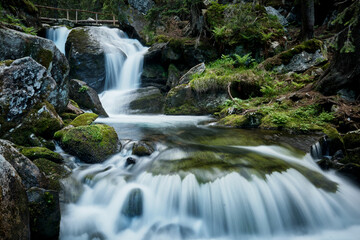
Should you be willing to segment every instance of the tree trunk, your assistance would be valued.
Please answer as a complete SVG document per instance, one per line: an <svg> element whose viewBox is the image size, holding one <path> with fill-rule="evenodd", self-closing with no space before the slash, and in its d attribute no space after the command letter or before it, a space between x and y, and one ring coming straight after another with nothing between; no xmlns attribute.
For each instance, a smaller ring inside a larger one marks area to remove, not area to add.
<svg viewBox="0 0 360 240"><path fill-rule="evenodd" d="M315 20L314 9L314 0L301 0L302 23L302 25L301 36L302 40L308 40L313 38L314 36L314 24Z"/></svg>

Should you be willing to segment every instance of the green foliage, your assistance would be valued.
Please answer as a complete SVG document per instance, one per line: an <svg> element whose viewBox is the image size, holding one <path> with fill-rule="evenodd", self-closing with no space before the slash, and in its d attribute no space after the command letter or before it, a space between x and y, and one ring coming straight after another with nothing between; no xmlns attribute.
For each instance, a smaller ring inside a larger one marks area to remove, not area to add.
<svg viewBox="0 0 360 240"><path fill-rule="evenodd" d="M78 91L79 93L83 93L88 91L89 89L87 86L83 86L79 88Z"/></svg>
<svg viewBox="0 0 360 240"><path fill-rule="evenodd" d="M24 32L28 34L35 35L38 33L34 27L26 27L21 21L21 20L9 14L5 14L7 15L1 17L0 20L0 21L5 22L9 24L14 25L20 27L23 31Z"/></svg>
<svg viewBox="0 0 360 240"><path fill-rule="evenodd" d="M266 44L271 40L276 39L284 34L284 30L276 17L268 15L263 7L258 5L254 7L252 3L243 3L222 5L215 1L213 1L207 11L207 21L210 28L214 35L217 42L221 45L235 46L241 44L251 48L257 48Z"/></svg>

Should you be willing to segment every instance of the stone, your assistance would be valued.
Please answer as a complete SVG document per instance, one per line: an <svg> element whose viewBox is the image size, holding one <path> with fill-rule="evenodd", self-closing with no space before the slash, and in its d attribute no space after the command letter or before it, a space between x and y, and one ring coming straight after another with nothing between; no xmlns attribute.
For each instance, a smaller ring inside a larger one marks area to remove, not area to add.
<svg viewBox="0 0 360 240"><path fill-rule="evenodd" d="M180 69L179 71L174 64L170 64L168 68L168 76L166 84L166 86L169 90L170 89L178 85L181 75Z"/></svg>
<svg viewBox="0 0 360 240"><path fill-rule="evenodd" d="M66 50L67 56L70 66L70 72L69 77L72 79L80 79L85 81L87 85L94 89L95 91L100 92L104 89L105 79L105 56L104 51L99 41L92 32L92 28L88 27L79 27L72 29L68 36L66 44Z"/></svg>
<svg viewBox="0 0 360 240"><path fill-rule="evenodd" d="M141 87L150 87L150 86L158 88L164 90L162 91L166 91L166 82L167 84L166 72L162 65L163 64L145 64L143 70L141 77Z"/></svg>
<svg viewBox="0 0 360 240"><path fill-rule="evenodd" d="M265 6L265 11L266 9L267 14L272 15L277 17L281 25L285 27L286 26L289 24L287 19L278 12L280 11L278 11L274 8L270 6L266 7Z"/></svg>
<svg viewBox="0 0 360 240"><path fill-rule="evenodd" d="M79 108L77 104L77 106L73 104L75 103L71 101L70 100L67 106L66 111L66 112L76 114L74 115L79 115L84 113L84 111Z"/></svg>
<svg viewBox="0 0 360 240"><path fill-rule="evenodd" d="M10 163L6 161L6 160L2 154L0 154L0 186L1 190L0 197L0 235L2 239L16 240L21 239L30 239L29 218L28 203L26 193L20 177L17 172Z"/></svg>
<svg viewBox="0 0 360 240"><path fill-rule="evenodd" d="M195 74L202 74L206 69L205 63L201 63L193 67L186 73L180 78L179 83L180 84L185 84L189 83L192 78L192 75Z"/></svg>
<svg viewBox="0 0 360 240"><path fill-rule="evenodd" d="M164 105L165 99L161 92L158 88L154 87L147 87L145 88L140 88L135 90L131 92L131 97L134 98L130 101L129 105L130 113L134 114L157 113L162 113Z"/></svg>
<svg viewBox="0 0 360 240"><path fill-rule="evenodd" d="M68 102L68 83L69 65L67 60L63 54L58 49L54 43L50 40L35 36L8 29L0 29L0 61L9 59L13 60L26 57L30 57L46 68L47 76L52 78L55 81L49 90L50 92L46 99L54 106L56 110L61 111L65 108ZM34 71L33 75L41 78L41 73L38 73L38 71Z"/></svg>
<svg viewBox="0 0 360 240"><path fill-rule="evenodd" d="M128 157L126 160L125 164L125 168L130 165L132 165L136 164L136 159L131 157Z"/></svg>
<svg viewBox="0 0 360 240"><path fill-rule="evenodd" d="M21 154L23 154L23 155L31 160L34 160L39 158L43 158L47 159L56 163L62 163L63 161L63 157L58 153L52 151L46 148L42 147L20 147L19 149Z"/></svg>
<svg viewBox="0 0 360 240"><path fill-rule="evenodd" d="M296 55L291 59L290 63L284 66L281 66L275 69L276 71L283 72L303 72L310 68L311 67L315 66L325 61L326 61L326 59L319 49L314 53L309 53L305 51L301 52L302 53Z"/></svg>
<svg viewBox="0 0 360 240"><path fill-rule="evenodd" d="M117 134L114 129L115 128L102 124L94 124L94 125L74 127L62 130L56 133L54 137L60 139L60 143L64 150L78 157L83 161L87 163L99 163L104 161L113 154L115 154L119 149L119 142Z"/></svg>
<svg viewBox="0 0 360 240"><path fill-rule="evenodd" d="M142 215L143 211L143 194L141 190L142 189L137 188L135 189L134 189L129 193L121 211L123 215L130 218L135 217L139 217Z"/></svg>
<svg viewBox="0 0 360 240"><path fill-rule="evenodd" d="M21 180L25 188L28 189L32 187L46 187L47 182L44 176L40 171L36 165L18 151L11 142L4 140L0 140L0 153L13 167L21 178Z"/></svg>
<svg viewBox="0 0 360 240"><path fill-rule="evenodd" d="M151 155L154 151L154 147L149 143L144 141L139 141L139 142L134 144L132 150L132 154L138 156L147 156Z"/></svg>
<svg viewBox="0 0 360 240"><path fill-rule="evenodd" d="M60 214L59 193L56 191L33 187L27 191L27 195L29 203L30 221L30 225L31 235L32 239L58 239L60 230Z"/></svg>
<svg viewBox="0 0 360 240"><path fill-rule="evenodd" d="M98 115L94 113L85 113L76 117L70 124L71 125L75 127L82 126L86 126L92 124L98 117Z"/></svg>
<svg viewBox="0 0 360 240"><path fill-rule="evenodd" d="M83 81L78 80L73 78L70 82L69 93L69 97L75 101L80 107L86 110L90 110L102 117L108 117L108 115L104 109L100 101L99 97L97 93L94 89L90 87Z"/></svg>

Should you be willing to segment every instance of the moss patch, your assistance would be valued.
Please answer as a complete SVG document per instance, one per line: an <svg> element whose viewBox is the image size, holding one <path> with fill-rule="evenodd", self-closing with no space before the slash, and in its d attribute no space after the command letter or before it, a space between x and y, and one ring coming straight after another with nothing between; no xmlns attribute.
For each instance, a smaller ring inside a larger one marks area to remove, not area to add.
<svg viewBox="0 0 360 240"><path fill-rule="evenodd" d="M35 57L38 62L42 65L48 69L53 58L53 53L49 50L42 48L40 48L38 52L36 57Z"/></svg>
<svg viewBox="0 0 360 240"><path fill-rule="evenodd" d="M74 125L72 126L76 127L90 125L92 123L98 118L98 115L94 113L85 113L78 116L71 122L70 121L70 125Z"/></svg>
<svg viewBox="0 0 360 240"><path fill-rule="evenodd" d="M27 147L25 148L21 148L19 149L22 154L31 160L34 160L40 158L45 158L52 161L57 163L61 163L63 160L62 156L61 155L50 150L46 148L42 147Z"/></svg>
<svg viewBox="0 0 360 240"><path fill-rule="evenodd" d="M41 172L43 172L49 181L49 189L58 191L62 189L61 188L60 180L67 177L70 173L69 171L64 168L64 166L55 163L51 161L44 158L39 158L33 161L35 165L39 168Z"/></svg>

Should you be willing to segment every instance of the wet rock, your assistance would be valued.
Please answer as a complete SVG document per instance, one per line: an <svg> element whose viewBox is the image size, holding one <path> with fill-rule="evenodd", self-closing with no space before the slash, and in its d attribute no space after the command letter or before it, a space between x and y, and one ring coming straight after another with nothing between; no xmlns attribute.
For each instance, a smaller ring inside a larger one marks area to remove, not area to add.
<svg viewBox="0 0 360 240"><path fill-rule="evenodd" d="M74 126L75 127L82 126L86 126L92 124L98 117L98 115L94 113L85 113L78 116L72 121L71 120L70 125Z"/></svg>
<svg viewBox="0 0 360 240"><path fill-rule="evenodd" d="M132 165L136 164L136 159L131 157L128 157L126 160L125 164L125 168L130 165Z"/></svg>
<svg viewBox="0 0 360 240"><path fill-rule="evenodd" d="M140 142L134 144L132 150L132 154L139 156L147 156L151 155L154 151L154 147L149 143L144 141L140 141Z"/></svg>
<svg viewBox="0 0 360 240"><path fill-rule="evenodd" d="M0 235L2 239L16 240L21 239L30 239L29 218L29 214L27 204L27 198L26 193L21 180L17 172L10 163L6 161L4 157L0 153L0 184L1 188L0 203Z"/></svg>
<svg viewBox="0 0 360 240"><path fill-rule="evenodd" d="M358 164L353 163L350 163L346 164L338 170L338 172L348 177L359 184L360 184L360 165Z"/></svg>
<svg viewBox="0 0 360 240"><path fill-rule="evenodd" d="M150 86L159 88L163 90L164 92L166 89L166 82L167 84L166 72L162 65L163 64L145 64L143 70L141 77L141 87L148 87Z"/></svg>
<svg viewBox="0 0 360 240"><path fill-rule="evenodd" d="M170 90L166 97L165 102L165 114L174 115L195 115L210 114L220 110L220 107L227 98L228 100L228 94L224 91L215 90L211 90L204 92L197 92L193 90L189 84L184 84L176 87Z"/></svg>
<svg viewBox="0 0 360 240"><path fill-rule="evenodd" d="M143 114L146 113L162 113L164 104L164 97L161 93L159 89L155 87L147 87L145 88L140 88L131 92L132 99L129 104L129 108L131 113Z"/></svg>
<svg viewBox="0 0 360 240"><path fill-rule="evenodd" d="M42 147L20 147L19 149L21 154L23 154L23 155L31 160L34 160L39 158L43 158L47 159L56 163L62 163L63 161L63 157L58 153L52 151L46 148Z"/></svg>
<svg viewBox="0 0 360 240"><path fill-rule="evenodd" d="M76 79L71 79L70 82L69 94L70 98L74 100L78 103L80 107L86 110L92 110L92 111L100 116L104 117L108 117L108 115L104 109L101 103L97 93L94 89L90 87L84 82Z"/></svg>
<svg viewBox="0 0 360 240"><path fill-rule="evenodd" d="M137 0L129 0L129 5L136 9L142 13L145 14L155 5L154 1L150 0L141 0L143 1Z"/></svg>
<svg viewBox="0 0 360 240"><path fill-rule="evenodd" d="M126 199L121 212L124 215L127 217L131 218L135 217L139 217L142 215L143 211L143 194L141 190L141 189L136 188L138 189L133 189L128 195L127 199Z"/></svg>
<svg viewBox="0 0 360 240"><path fill-rule="evenodd" d="M201 63L193 67L186 73L180 78L179 83L180 84L185 84L189 83L192 78L192 75L195 74L200 74L204 72L206 68L205 64L203 63Z"/></svg>
<svg viewBox="0 0 360 240"><path fill-rule="evenodd" d="M47 97L48 101L59 111L63 110L66 106L68 102L68 79L69 67L68 62L65 57L57 48L54 43L50 40L35 36L23 33L8 29L0 29L0 60L12 59L13 60L29 56L46 68L47 76L56 81L50 85L48 83L50 93ZM42 70L32 70L29 67L27 71L31 70L33 72L30 78L38 78L45 77ZM13 78L19 78L21 73L20 72ZM25 60L27 63L29 60ZM29 80L29 77L25 78ZM35 88L39 86L34 86Z"/></svg>
<svg viewBox="0 0 360 240"><path fill-rule="evenodd" d="M30 220L30 224L31 234L32 239L54 239L54 240L59 238L60 222L60 214L59 195L57 191L50 190L46 190L41 188L37 188L33 187L27 191L27 195L29 203Z"/></svg>
<svg viewBox="0 0 360 240"><path fill-rule="evenodd" d="M74 127L62 130L56 133L54 137L60 139L60 143L64 150L78 157L83 161L87 163L99 163L104 161L111 155L117 152L119 148L119 142L118 137L115 131L112 127L102 124L94 124L94 125Z"/></svg>
<svg viewBox="0 0 360 240"><path fill-rule="evenodd" d="M79 27L75 28L69 33L66 44L66 49L67 57L69 61L70 68L70 72L69 76L73 79L80 79L85 81L87 85L94 89L95 91L100 92L103 90L105 81L105 62L104 51L101 46L99 40L94 37L91 33L91 27Z"/></svg>
<svg viewBox="0 0 360 240"><path fill-rule="evenodd" d="M178 70L174 64L170 64L168 70L168 76L166 84L166 87L170 89L178 85L181 76L181 72Z"/></svg>
<svg viewBox="0 0 360 240"><path fill-rule="evenodd" d="M72 101L69 101L68 106L67 104L66 112L70 113L74 113L75 115L79 115L84 113L84 111L79 108L77 104L73 104L76 102Z"/></svg>
<svg viewBox="0 0 360 240"><path fill-rule="evenodd" d="M11 142L4 140L0 140L0 153L6 160L6 161L10 163L17 172L21 178L23 184L26 189L33 187L46 187L47 182L44 176L40 171L36 165L18 151Z"/></svg>

